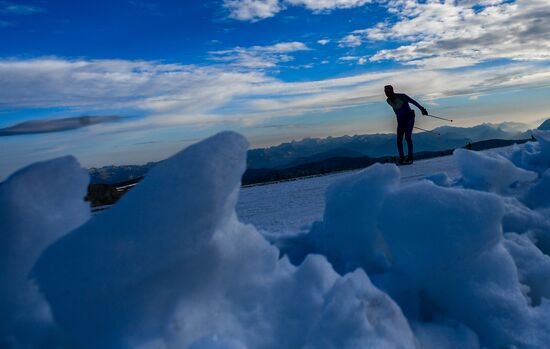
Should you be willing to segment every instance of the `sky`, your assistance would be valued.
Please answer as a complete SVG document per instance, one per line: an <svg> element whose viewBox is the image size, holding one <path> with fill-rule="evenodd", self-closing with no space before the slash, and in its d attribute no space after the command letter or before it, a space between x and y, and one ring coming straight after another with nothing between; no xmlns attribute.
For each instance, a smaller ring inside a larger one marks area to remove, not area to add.
<svg viewBox="0 0 550 349"><path fill-rule="evenodd" d="M195 142L226 128L245 134L253 147L269 146L294 139L386 132L394 132L395 116L385 101L383 86L388 84L418 100L433 114L455 119L455 126L470 126L482 123L521 122L533 127L550 115L550 2L546 0L248 0L179 1L103 0L88 2L32 0L0 1L0 180L29 163L72 154L86 167L96 167L113 164L138 164L160 160ZM419 118L416 124L426 129L444 125L437 119Z"/></svg>

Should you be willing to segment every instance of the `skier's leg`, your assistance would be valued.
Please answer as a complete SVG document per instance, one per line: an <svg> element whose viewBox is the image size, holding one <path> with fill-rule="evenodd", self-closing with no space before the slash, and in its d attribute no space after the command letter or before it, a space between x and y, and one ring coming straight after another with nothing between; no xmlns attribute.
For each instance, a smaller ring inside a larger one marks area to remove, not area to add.
<svg viewBox="0 0 550 349"><path fill-rule="evenodd" d="M405 138L407 143L408 149L408 160L413 160L413 148L412 133L414 126L415 119L414 116L409 120L408 124L407 122L407 127L405 131Z"/></svg>
<svg viewBox="0 0 550 349"><path fill-rule="evenodd" d="M403 138L405 131L404 122L399 122L398 120L397 131L397 146L400 158L400 159L404 159Z"/></svg>

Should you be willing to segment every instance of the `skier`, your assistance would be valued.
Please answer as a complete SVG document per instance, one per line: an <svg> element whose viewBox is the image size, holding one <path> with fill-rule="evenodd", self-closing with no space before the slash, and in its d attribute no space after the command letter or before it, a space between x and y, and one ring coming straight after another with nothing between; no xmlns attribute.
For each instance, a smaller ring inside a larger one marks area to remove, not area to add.
<svg viewBox="0 0 550 349"><path fill-rule="evenodd" d="M397 145L399 153L399 157L398 164L413 164L413 151L412 132L414 127L415 117L414 111L410 108L409 103L413 104L421 111L422 115L428 115L428 111L417 102L405 94L397 93L394 92L393 86L387 85L383 88L387 97L387 102L393 109L396 115L397 121ZM403 143L403 136L405 136L408 148L408 155L406 160L404 156Z"/></svg>

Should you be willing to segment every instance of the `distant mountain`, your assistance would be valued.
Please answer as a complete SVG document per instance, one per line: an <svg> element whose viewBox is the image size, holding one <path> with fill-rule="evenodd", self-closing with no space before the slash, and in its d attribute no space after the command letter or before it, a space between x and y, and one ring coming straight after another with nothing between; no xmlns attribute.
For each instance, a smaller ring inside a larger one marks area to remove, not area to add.
<svg viewBox="0 0 550 349"><path fill-rule="evenodd" d="M395 134L373 134L369 135L361 135L320 138L308 138L298 141L289 142L266 148L248 150L247 169L256 169L263 173L268 169L285 169L299 167L300 165L321 162L328 159L343 158L363 158L376 159L395 155L396 151L395 140ZM492 139L498 139L505 140L530 138L531 134L525 131L526 125L517 123L504 123L500 124L484 124L468 128L448 126L439 127L433 131L440 133L440 136L425 132L414 134L415 153L430 152L438 152L463 147L469 143ZM151 168L158 163L151 162L145 165L110 166L90 169L91 183L104 183L109 184L120 183L142 177ZM550 127L546 122L541 127Z"/></svg>
<svg viewBox="0 0 550 349"><path fill-rule="evenodd" d="M366 157L363 153L356 151L344 148L337 148L324 152L312 155L313 156L302 157L295 160L285 165L287 167L297 166L301 164L308 163L325 160L326 159L340 157L352 158L361 157Z"/></svg>
<svg viewBox="0 0 550 349"><path fill-rule="evenodd" d="M315 176L337 172L358 169L367 167L375 163L380 163L395 162L395 157L386 156L377 158L361 157L350 157L336 156L280 169L276 168L252 169L247 169L242 178L242 185L249 185L269 183L288 180L310 176ZM139 182L144 177L138 177L131 180L115 184L90 184L86 200L90 202L92 206L100 210L102 205L110 205L114 203L126 192ZM473 150L482 150L506 146L516 143L525 143L528 139L520 140L514 140L494 139L471 143L469 143L464 147ZM415 158L418 160L448 155L452 155L454 148L441 151L427 151L415 153Z"/></svg>
<svg viewBox="0 0 550 349"><path fill-rule="evenodd" d="M110 184L119 183L127 181L144 176L151 168L155 166L158 162L150 162L144 165L130 165L116 166L112 165L99 168L90 168L89 171L91 179L91 183L95 184L98 183Z"/></svg>
<svg viewBox="0 0 550 349"><path fill-rule="evenodd" d="M246 185L281 181L300 177L320 175L334 172L358 169L367 167L375 163L384 163L397 161L395 157L387 156L372 158L364 157L334 157L280 169L276 168L266 169L248 169L243 176L242 183ZM466 144L463 148L477 151L524 143L529 139L514 140L500 139L492 139ZM415 159L418 160L450 155L454 152L454 148L450 149L435 151L424 151L415 153Z"/></svg>
<svg viewBox="0 0 550 349"><path fill-rule="evenodd" d="M550 119L548 119L544 121L538 128L538 130L542 130L546 131L550 130Z"/></svg>
<svg viewBox="0 0 550 349"><path fill-rule="evenodd" d="M248 168L254 169L261 168L283 168L309 162L313 157L317 160L337 156L350 156L345 153L355 153L354 157L363 156L375 158L395 155L396 150L395 143L395 134L376 134L372 135L361 135L337 137L330 137L322 139L309 138L299 141L294 141L267 148L249 150L247 162ZM515 123L505 123L501 124L484 124L467 128L447 126L437 128L433 131L442 134L438 136L423 131L414 135L415 152L432 151L438 151L460 147L472 142L476 142L489 139L518 139L529 138L530 134L519 129L526 129L526 125ZM322 154L327 154L323 158Z"/></svg>

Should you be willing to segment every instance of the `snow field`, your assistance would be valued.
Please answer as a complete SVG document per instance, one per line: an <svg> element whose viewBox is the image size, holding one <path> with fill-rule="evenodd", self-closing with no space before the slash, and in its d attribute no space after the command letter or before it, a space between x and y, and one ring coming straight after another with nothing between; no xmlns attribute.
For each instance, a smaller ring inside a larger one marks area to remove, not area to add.
<svg viewBox="0 0 550 349"><path fill-rule="evenodd" d="M154 168L142 182L105 213L91 217L82 199L86 188L86 177L73 158L62 158L31 166L16 173L0 186L0 221L2 249L2 309L6 315L0 322L1 348L188 348L192 349L301 348L541 348L550 340L550 282L550 199L550 133L537 133L538 142L484 154L460 150L454 156L460 170L458 176L439 173L422 180L401 184L399 167L379 164L341 178L327 188L324 217L299 234L274 236L271 244L253 226L241 223L235 212L241 176L244 171L247 141L236 133L224 132L186 149Z"/></svg>
<svg viewBox="0 0 550 349"><path fill-rule="evenodd" d="M315 177L286 181L274 184L258 185L241 188L236 209L239 218L242 222L252 224L264 235L295 234L303 230L309 230L309 224L322 219L325 203L325 194L330 184L360 171L354 170ZM401 183L416 181L432 174L447 177L456 177L460 175L455 159L451 156L416 161L413 166L400 166Z"/></svg>

